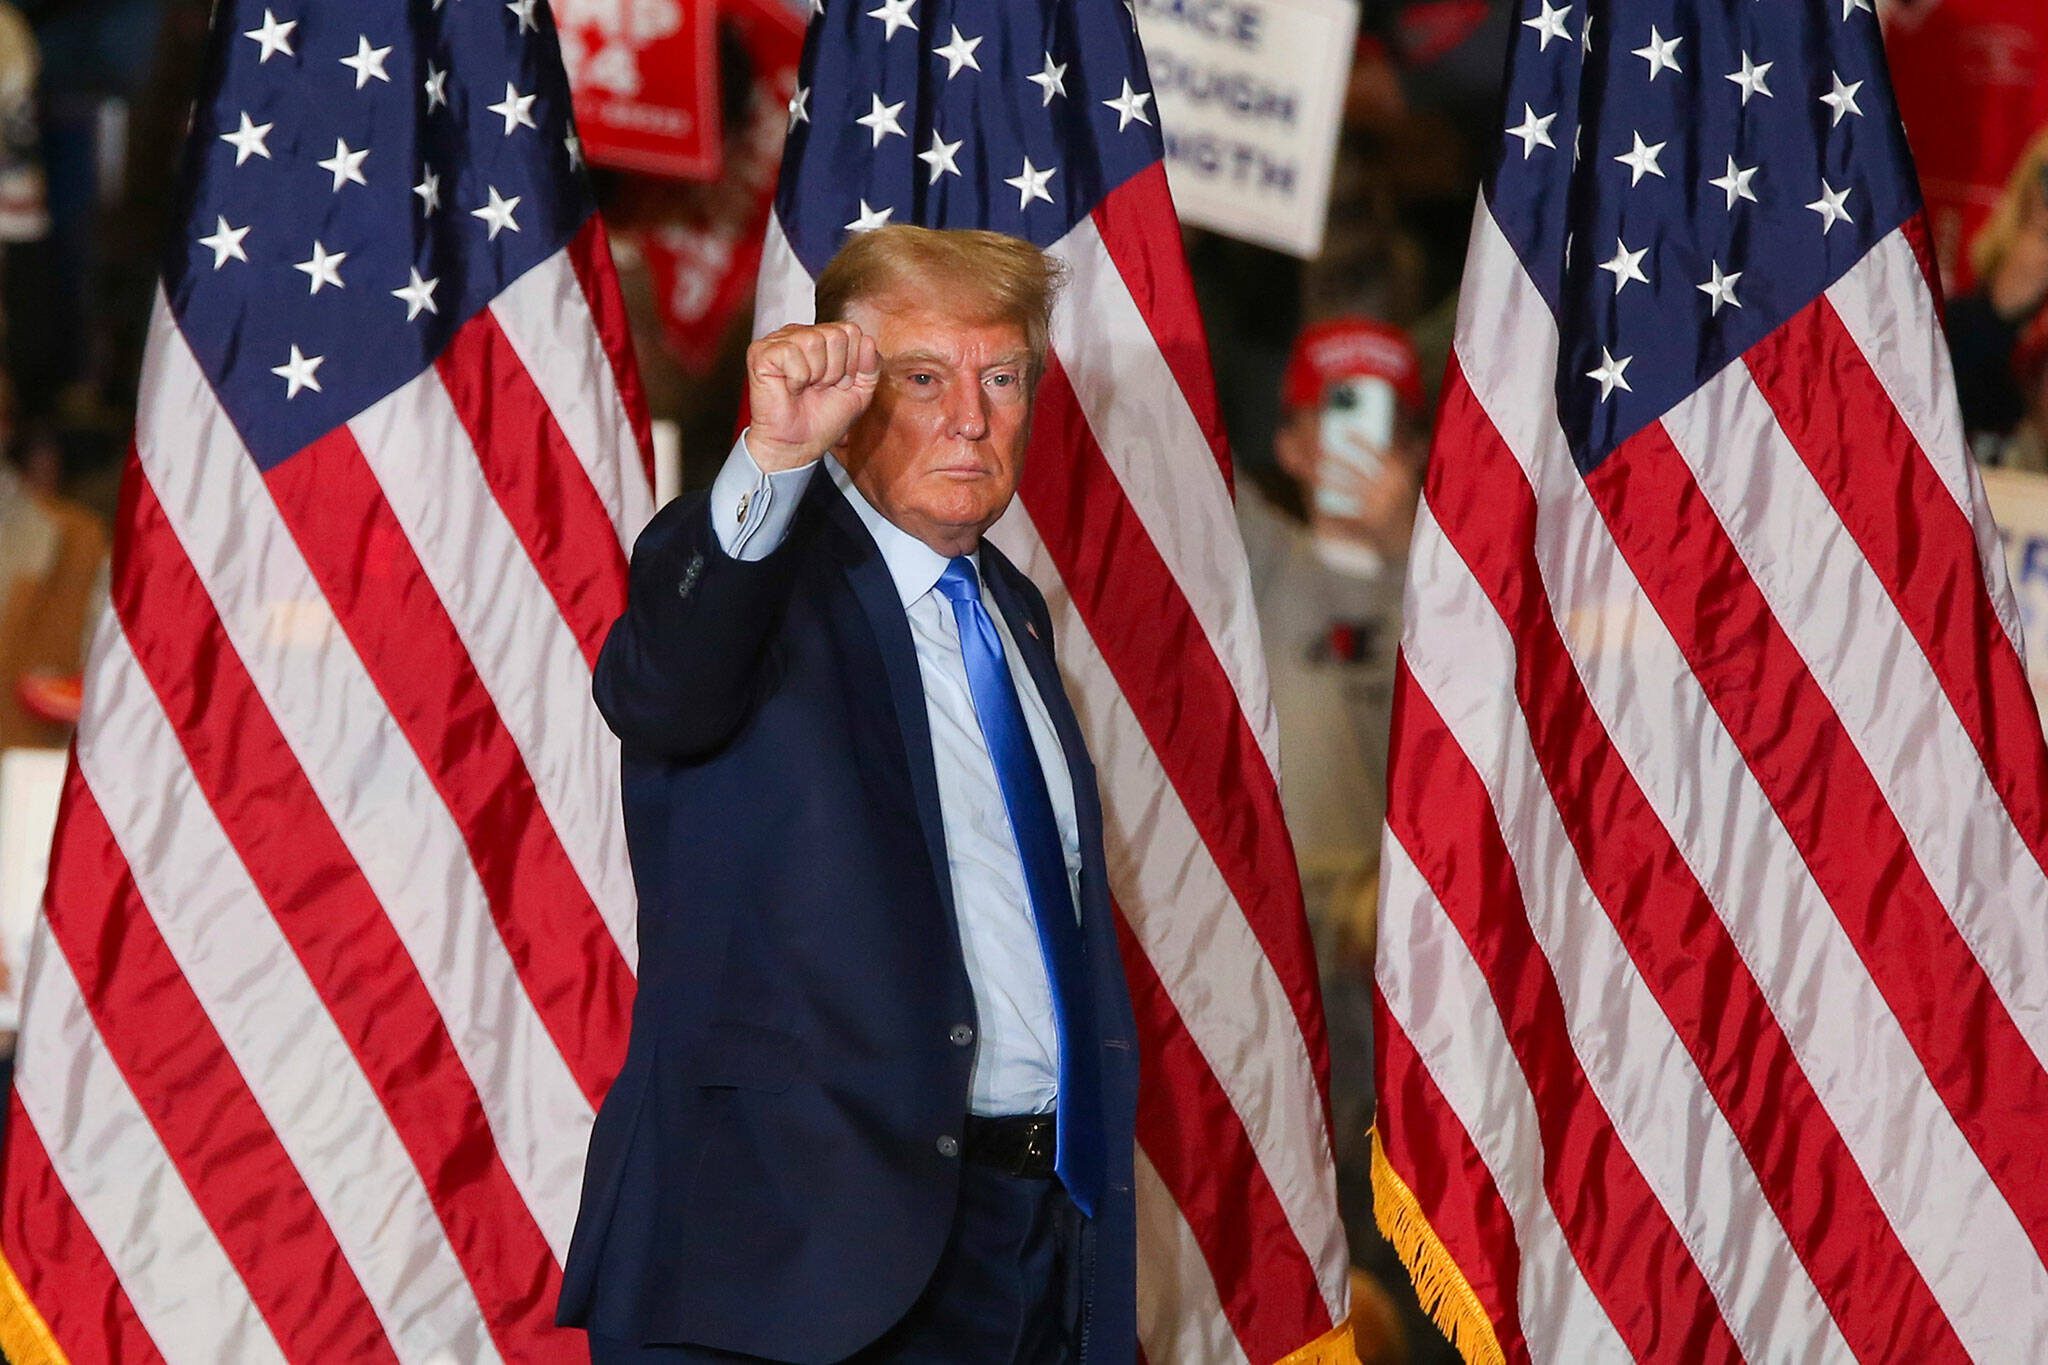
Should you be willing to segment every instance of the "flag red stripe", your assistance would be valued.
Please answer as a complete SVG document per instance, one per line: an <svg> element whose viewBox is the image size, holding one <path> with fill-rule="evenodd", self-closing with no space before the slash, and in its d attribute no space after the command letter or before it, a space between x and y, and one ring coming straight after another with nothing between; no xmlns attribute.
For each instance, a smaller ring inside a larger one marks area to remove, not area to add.
<svg viewBox="0 0 2048 1365"><path fill-rule="evenodd" d="M494 315L485 308L458 329L435 366L475 449L487 483L593 668L606 632L624 609L626 558L611 517L561 428Z"/></svg>
<svg viewBox="0 0 2048 1365"><path fill-rule="evenodd" d="M4 1165L5 1211L0 1217L0 1243L16 1276L73 1365L118 1361L126 1365L161 1365L163 1358L145 1329L100 1246L74 1207L16 1093L8 1097Z"/></svg>
<svg viewBox="0 0 2048 1365"><path fill-rule="evenodd" d="M63 834L52 858L48 918L106 1048L280 1346L293 1359L395 1360L373 1308L320 1209L227 1052L142 900L128 864L77 766L68 773ZM251 1216L254 1192L260 1192L261 1215Z"/></svg>
<svg viewBox="0 0 2048 1365"><path fill-rule="evenodd" d="M1478 403L1454 356L1438 424L1460 456L1459 477L1434 480L1430 506L1512 634L1518 652L1515 688L1549 791L1590 886L1729 1123L1796 1252L1852 1347L1873 1358L1908 1345L1922 1359L1960 1358L1962 1344L1902 1244L1811 1084L1721 918L1604 729L1551 612L1535 550L1537 507L1523 472Z"/></svg>
<svg viewBox="0 0 2048 1365"><path fill-rule="evenodd" d="M474 1085L418 972L258 693L140 467L131 462L118 522L128 530L115 549L114 598L136 657L176 730L195 779L368 1079L417 1169L501 1351L510 1359L574 1359L580 1342L551 1324L560 1277L553 1256L504 1166Z"/></svg>
<svg viewBox="0 0 2048 1365"><path fill-rule="evenodd" d="M1102 241L1182 391L1215 456L1228 487L1233 473L1214 383L1205 328L1185 258L1163 162L1154 162L1100 201L1091 215Z"/></svg>
<svg viewBox="0 0 2048 1365"><path fill-rule="evenodd" d="M1590 1288L1637 1359L1737 1362L1742 1358L1700 1269L1622 1142L1592 1088L1571 1043L1560 988L1530 925L1513 861L1500 832L1486 786L1404 661L1396 672L1396 705L1403 722L1393 732L1388 825L1436 896L1485 976L1532 1094L1543 1140L1544 1188Z"/></svg>
<svg viewBox="0 0 2048 1365"><path fill-rule="evenodd" d="M1137 1139L1185 1217L1211 1271L1224 1312L1245 1351L1255 1360L1277 1360L1333 1326L1317 1278L1252 1146L1242 1122L1177 1013L1158 973L1120 914L1119 939L1137 1021L1144 1083L1139 1092Z"/></svg>
<svg viewBox="0 0 2048 1365"><path fill-rule="evenodd" d="M1520 1250L1510 1215L1487 1165L1376 989L1373 1042L1376 1055L1376 1087L1381 1117L1378 1132L1387 1161L1417 1196L1431 1227L1487 1312L1504 1355L1511 1364L1531 1359L1519 1317Z"/></svg>
<svg viewBox="0 0 2048 1365"><path fill-rule="evenodd" d="M2037 1247L2048 1253L2048 1158L2039 1140L2041 1115L2048 1114L2048 1078L1937 897L1869 768L1768 605L1664 428L1653 424L1628 440L1587 479L1587 486L1627 561L1795 843L1944 1102Z"/></svg>
<svg viewBox="0 0 2048 1365"><path fill-rule="evenodd" d="M1304 916L1298 876L1275 781L1228 677L1185 597L1102 454L1057 356L1050 358L1038 392L1030 446L1019 494L1095 643L1287 994L1322 1093L1327 1096L1328 1056L1316 966Z"/></svg>
<svg viewBox="0 0 2048 1365"><path fill-rule="evenodd" d="M602 216L593 212L567 246L568 258L581 287L636 440L643 474L650 489L654 481L650 415L635 356L630 323L619 285Z"/></svg>
<svg viewBox="0 0 2048 1365"><path fill-rule="evenodd" d="M264 475L275 501L337 619L459 827L505 945L534 1007L594 1107L623 1063L634 983L630 969L560 843L514 742L349 427L338 427Z"/></svg>
<svg viewBox="0 0 2048 1365"><path fill-rule="evenodd" d="M1749 351L1747 366L1785 433L1852 535L1925 654L2029 850L2048 869L2048 746L2037 720L2024 667L1993 607L1970 521L1940 479L1834 307L1822 296Z"/></svg>

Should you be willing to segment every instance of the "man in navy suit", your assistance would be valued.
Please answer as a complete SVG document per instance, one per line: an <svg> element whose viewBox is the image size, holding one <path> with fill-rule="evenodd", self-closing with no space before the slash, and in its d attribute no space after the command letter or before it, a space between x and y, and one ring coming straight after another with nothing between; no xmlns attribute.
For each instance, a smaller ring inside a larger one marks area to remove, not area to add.
<svg viewBox="0 0 2048 1365"><path fill-rule="evenodd" d="M639 989L628 1056L594 1130L558 1320L588 1328L595 1361L1129 1362L1136 1338L1132 1155L1137 1069L1131 1012L1112 921L1095 776L1054 662L1052 620L1031 582L982 537L1016 494L1059 269L1031 244L997 234L891 227L854 237L818 279L818 325L781 327L748 351L751 422L709 492L664 508L635 546L628 609L609 635L596 670L596 701L624 746L625 821L640 900Z"/></svg>

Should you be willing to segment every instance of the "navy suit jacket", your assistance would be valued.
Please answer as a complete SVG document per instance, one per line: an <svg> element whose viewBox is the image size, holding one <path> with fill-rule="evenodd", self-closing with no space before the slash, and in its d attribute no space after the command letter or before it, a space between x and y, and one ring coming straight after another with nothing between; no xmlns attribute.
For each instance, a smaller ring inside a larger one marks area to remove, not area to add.
<svg viewBox="0 0 2048 1365"><path fill-rule="evenodd" d="M803 1363L839 1360L872 1341L910 1310L938 1263L957 1204L958 1140L968 1105L972 1047L955 1041L955 1026L977 1022L956 926L923 686L906 615L875 541L828 476L815 474L784 545L760 562L736 561L719 548L701 495L664 508L635 545L627 611L609 634L595 673L596 702L624 745L624 816L639 899L639 981L628 1056L596 1119L558 1320L626 1340L691 1343ZM1136 1338L1132 1153L1137 1067L1132 1014L1112 921L1094 771L1057 673L1046 605L1026 576L985 544L982 574L1050 711L1073 776L1082 856L1081 914L1096 1005L1108 1140L1108 1193L1084 1237L1086 1360L1129 1362Z"/></svg>

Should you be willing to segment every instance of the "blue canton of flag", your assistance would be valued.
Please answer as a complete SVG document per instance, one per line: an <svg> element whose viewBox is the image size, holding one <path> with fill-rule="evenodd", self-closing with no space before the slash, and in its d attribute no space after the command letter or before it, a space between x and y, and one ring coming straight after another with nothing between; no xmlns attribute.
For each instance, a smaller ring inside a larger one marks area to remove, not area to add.
<svg viewBox="0 0 2048 1365"><path fill-rule="evenodd" d="M173 310L244 440L266 469L422 372L462 324L522 273L561 249L592 211L551 18L541 0L368 0L324 6L241 3L221 17L203 80L188 163L184 232L169 254L165 283Z"/></svg>
<svg viewBox="0 0 2048 1365"><path fill-rule="evenodd" d="M1506 146L1486 192L1496 218L1560 323L1558 405L1576 457L1588 469L1811 301L1920 208L1917 187L1883 65L1879 29L1869 0L1665 0L1588 8L1542 1L1522 25L1508 76Z"/></svg>
<svg viewBox="0 0 2048 1365"><path fill-rule="evenodd" d="M981 0L921 4L914 0L848 0L818 9L793 100L777 209L799 259L815 275L850 232L894 222L945 228L989 228L1050 246L1090 213L1106 194L1163 156L1158 127L1132 12L1117 4L1034 5Z"/></svg>

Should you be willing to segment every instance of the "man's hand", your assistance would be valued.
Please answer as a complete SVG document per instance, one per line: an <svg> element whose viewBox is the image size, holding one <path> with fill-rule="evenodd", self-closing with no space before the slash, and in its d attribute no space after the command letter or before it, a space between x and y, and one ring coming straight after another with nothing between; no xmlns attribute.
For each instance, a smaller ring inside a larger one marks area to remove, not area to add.
<svg viewBox="0 0 2048 1365"><path fill-rule="evenodd" d="M852 322L785 326L753 342L747 353L751 425L746 437L747 450L764 473L773 473L806 465L834 446L872 402L879 380L880 360L876 342Z"/></svg>

